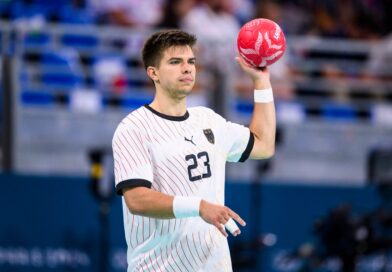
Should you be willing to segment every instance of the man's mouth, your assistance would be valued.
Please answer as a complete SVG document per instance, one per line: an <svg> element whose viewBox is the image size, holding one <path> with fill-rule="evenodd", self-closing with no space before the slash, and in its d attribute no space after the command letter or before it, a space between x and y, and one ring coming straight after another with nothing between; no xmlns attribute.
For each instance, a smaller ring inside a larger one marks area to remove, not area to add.
<svg viewBox="0 0 392 272"><path fill-rule="evenodd" d="M186 83L193 83L194 79L190 77L185 77L187 78L181 78L179 81Z"/></svg>

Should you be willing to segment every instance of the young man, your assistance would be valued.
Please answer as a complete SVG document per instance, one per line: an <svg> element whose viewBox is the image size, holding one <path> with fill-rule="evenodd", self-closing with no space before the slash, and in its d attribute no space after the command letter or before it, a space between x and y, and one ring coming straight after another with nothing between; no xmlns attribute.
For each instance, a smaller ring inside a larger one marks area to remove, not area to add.
<svg viewBox="0 0 392 272"><path fill-rule="evenodd" d="M237 58L239 65L253 79L255 90L255 103L254 112L249 128L229 122L211 110L203 107L187 108L186 98L194 86L196 73L195 58L192 48L197 40L194 36L179 30L168 30L153 34L146 42L143 49L143 60L148 75L155 84L156 92L153 102L134 111L122 120L113 136L113 149L115 165L115 178L117 194L123 195L123 210L125 231L128 248L127 258L129 271L232 271L231 262L225 227L235 236L241 232L233 220L245 227L245 222L234 212L224 205L225 161L242 162L249 157L255 159L267 158L273 155L275 138L275 112L268 70L257 70L247 65L241 58Z"/></svg>

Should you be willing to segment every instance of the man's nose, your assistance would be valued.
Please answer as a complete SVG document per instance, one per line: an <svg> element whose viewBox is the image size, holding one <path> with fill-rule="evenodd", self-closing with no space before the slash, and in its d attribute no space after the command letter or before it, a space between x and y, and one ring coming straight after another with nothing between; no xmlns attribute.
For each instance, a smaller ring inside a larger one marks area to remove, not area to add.
<svg viewBox="0 0 392 272"><path fill-rule="evenodd" d="M191 73L192 69L191 71L191 65L187 63L186 62L183 66L183 73Z"/></svg>

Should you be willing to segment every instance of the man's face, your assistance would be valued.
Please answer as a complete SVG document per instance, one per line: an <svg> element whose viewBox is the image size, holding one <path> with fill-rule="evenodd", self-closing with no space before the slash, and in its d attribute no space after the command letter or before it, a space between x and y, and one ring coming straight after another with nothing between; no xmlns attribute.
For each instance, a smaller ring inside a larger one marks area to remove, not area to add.
<svg viewBox="0 0 392 272"><path fill-rule="evenodd" d="M185 98L192 90L195 83L195 77L196 71L194 54L192 50L189 46L175 46L167 49L164 53L159 66L155 68L156 79L153 80L156 82L156 87L166 92L172 98L177 100Z"/></svg>

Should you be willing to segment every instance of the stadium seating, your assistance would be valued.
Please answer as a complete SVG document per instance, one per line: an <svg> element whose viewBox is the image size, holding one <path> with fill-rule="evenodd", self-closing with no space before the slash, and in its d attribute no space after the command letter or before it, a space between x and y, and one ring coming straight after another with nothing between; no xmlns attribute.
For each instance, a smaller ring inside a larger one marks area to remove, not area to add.
<svg viewBox="0 0 392 272"><path fill-rule="evenodd" d="M322 115L326 120L335 121L343 120L346 121L353 121L359 116L357 116L355 108L351 105L347 104L330 104L328 103L322 106Z"/></svg>
<svg viewBox="0 0 392 272"><path fill-rule="evenodd" d="M51 39L50 35L49 35L45 33L28 33L24 38L24 45L27 47L33 48L35 47L42 48L48 45L49 45Z"/></svg>

